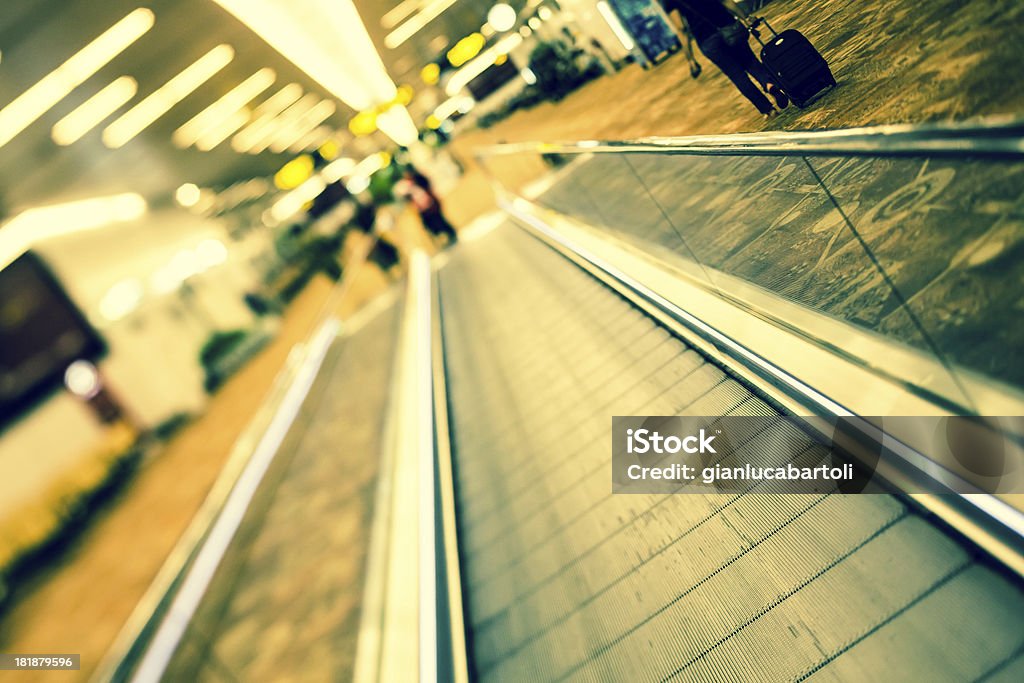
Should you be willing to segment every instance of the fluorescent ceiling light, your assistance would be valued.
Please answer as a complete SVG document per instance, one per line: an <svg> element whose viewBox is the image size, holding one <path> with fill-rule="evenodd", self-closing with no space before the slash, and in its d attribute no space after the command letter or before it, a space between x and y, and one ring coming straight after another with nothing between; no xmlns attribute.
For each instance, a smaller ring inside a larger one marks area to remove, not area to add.
<svg viewBox="0 0 1024 683"><path fill-rule="evenodd" d="M397 24L408 17L422 5L421 0L404 0L382 16L381 21L381 26L386 29L394 28Z"/></svg>
<svg viewBox="0 0 1024 683"><path fill-rule="evenodd" d="M244 151L256 154L263 152L274 142L279 134L313 109L320 100L317 95L309 93L289 107L278 116L271 120L259 131L259 135L250 147Z"/></svg>
<svg viewBox="0 0 1024 683"><path fill-rule="evenodd" d="M376 121L378 129L398 144L406 147L414 144L418 138L418 130L406 107L401 105L395 105L378 115Z"/></svg>
<svg viewBox="0 0 1024 683"><path fill-rule="evenodd" d="M140 7L127 15L26 91L0 110L0 148L7 143L44 114L73 90L133 43L153 26L155 19L153 12Z"/></svg>
<svg viewBox="0 0 1024 683"><path fill-rule="evenodd" d="M210 130L238 112L241 108L270 87L277 77L273 69L265 68L258 71L224 95L184 124L174 132L172 139L177 146L186 148L194 144Z"/></svg>
<svg viewBox="0 0 1024 683"><path fill-rule="evenodd" d="M328 183L333 183L352 172L356 168L356 163L353 159L342 157L332 162L323 168L321 172L321 177Z"/></svg>
<svg viewBox="0 0 1024 683"><path fill-rule="evenodd" d="M254 120L232 139L232 148L238 152L248 152L260 139L266 126L277 116L294 103L302 96L302 88L298 85L293 83L286 86L259 105L254 112Z"/></svg>
<svg viewBox="0 0 1024 683"><path fill-rule="evenodd" d="M102 227L112 223L136 220L146 213L147 207L145 200L138 194L129 193L117 195L100 197L29 209L17 215L0 228L0 269L7 265L38 242L78 232Z"/></svg>
<svg viewBox="0 0 1024 683"><path fill-rule="evenodd" d="M281 223L298 213L306 203L313 200L326 189L326 182L319 175L315 175L293 190L292 190L276 201L270 209L270 214L275 221Z"/></svg>
<svg viewBox="0 0 1024 683"><path fill-rule="evenodd" d="M175 199L180 206L187 208L192 207L199 203L201 196L201 190L194 183L185 183L178 188L175 193Z"/></svg>
<svg viewBox="0 0 1024 683"><path fill-rule="evenodd" d="M110 83L63 118L52 128L51 137L59 145L70 145L85 135L110 115L134 97L137 91L137 83L132 77L122 76Z"/></svg>
<svg viewBox="0 0 1024 683"><path fill-rule="evenodd" d="M323 86L326 90L357 111L362 110L393 98L395 89L351 0L242 0L213 0L237 18L287 59Z"/></svg>
<svg viewBox="0 0 1024 683"><path fill-rule="evenodd" d="M230 136L241 128L250 120L251 113L247 108L235 112L216 126L204 132L196 143L197 149L205 152L210 151L220 144Z"/></svg>
<svg viewBox="0 0 1024 683"><path fill-rule="evenodd" d="M487 15L487 24L491 26L496 32L504 32L512 29L515 25L517 18L517 14L516 10L506 3L498 3L491 7Z"/></svg>
<svg viewBox="0 0 1024 683"><path fill-rule="evenodd" d="M119 148L132 139L231 62L234 57L234 51L229 45L221 44L214 48L148 96L108 126L103 133L103 141L110 148Z"/></svg>
<svg viewBox="0 0 1024 683"><path fill-rule="evenodd" d="M474 105L475 101L471 96L465 95L457 95L446 100L437 106L432 114L439 119L437 120L443 121L451 117L457 112L464 113L469 111Z"/></svg>
<svg viewBox="0 0 1024 683"><path fill-rule="evenodd" d="M391 49L397 48L452 6L458 0L432 0L408 20L386 35L384 40L385 46Z"/></svg>
<svg viewBox="0 0 1024 683"><path fill-rule="evenodd" d="M329 126L320 126L312 130L290 147L288 151L297 154L304 151L311 151L318 148L333 136L334 132Z"/></svg>
<svg viewBox="0 0 1024 683"><path fill-rule="evenodd" d="M357 112L385 105L394 101L397 91L378 53L352 0L214 0L336 97ZM450 4L453 0L443 0Z"/></svg>
<svg viewBox="0 0 1024 683"><path fill-rule="evenodd" d="M499 56L508 54L512 50L523 42L522 36L518 32L508 35L500 40L487 50L455 72L450 78L444 89L449 96L454 96L471 81L495 63Z"/></svg>
<svg viewBox="0 0 1024 683"><path fill-rule="evenodd" d="M319 103L278 134L270 146L271 152L282 153L311 131L322 123L335 112L336 106L333 102L324 100Z"/></svg>

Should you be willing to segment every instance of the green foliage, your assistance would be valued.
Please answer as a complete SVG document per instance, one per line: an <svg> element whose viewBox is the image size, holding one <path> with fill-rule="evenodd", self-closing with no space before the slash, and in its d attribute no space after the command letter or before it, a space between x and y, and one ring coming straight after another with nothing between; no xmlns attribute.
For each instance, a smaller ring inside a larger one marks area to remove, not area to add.
<svg viewBox="0 0 1024 683"><path fill-rule="evenodd" d="M229 331L218 331L212 334L203 346L200 352L200 363L205 369L218 362L216 361L231 352L248 334L242 330L231 330Z"/></svg>
<svg viewBox="0 0 1024 683"><path fill-rule="evenodd" d="M487 128L506 118L518 110L531 108L544 101L558 101L591 80L601 75L604 71L598 64L592 63L588 68L581 70L578 66L574 55L570 48L561 42L549 42L538 45L531 53L528 66L538 79L536 83L525 88L503 106L480 117L477 124L482 128Z"/></svg>
<svg viewBox="0 0 1024 683"><path fill-rule="evenodd" d="M536 87L543 98L552 100L559 101L582 84L584 80L583 74L577 65L569 49L562 42L547 42L539 44L531 53L529 60L529 67L537 77Z"/></svg>

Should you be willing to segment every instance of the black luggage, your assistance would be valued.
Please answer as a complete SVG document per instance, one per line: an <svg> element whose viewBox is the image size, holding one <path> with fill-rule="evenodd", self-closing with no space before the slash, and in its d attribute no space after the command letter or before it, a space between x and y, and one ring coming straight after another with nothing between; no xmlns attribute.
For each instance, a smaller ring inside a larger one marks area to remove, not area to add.
<svg viewBox="0 0 1024 683"><path fill-rule="evenodd" d="M777 79L777 83L797 107L804 108L828 88L836 85L836 81L826 61L805 36L798 31L790 29L778 34L764 19L758 19L753 22L751 32L762 46L760 58L764 65ZM764 41L756 27L762 24L767 27L773 37Z"/></svg>

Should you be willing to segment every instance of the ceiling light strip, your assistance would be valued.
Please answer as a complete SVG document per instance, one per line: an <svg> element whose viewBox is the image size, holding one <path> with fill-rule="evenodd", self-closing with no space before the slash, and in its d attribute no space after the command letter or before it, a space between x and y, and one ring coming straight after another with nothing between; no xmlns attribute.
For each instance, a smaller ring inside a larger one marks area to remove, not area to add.
<svg viewBox="0 0 1024 683"><path fill-rule="evenodd" d="M118 109L133 98L137 91L137 83L132 77L121 76L103 88L55 124L51 131L51 137L58 145L71 145L85 135Z"/></svg>
<svg viewBox="0 0 1024 683"><path fill-rule="evenodd" d="M382 27L386 29L392 29L402 21L414 13L422 4L421 0L403 0L403 1L383 15L380 22Z"/></svg>
<svg viewBox="0 0 1024 683"><path fill-rule="evenodd" d="M289 152L297 154L306 151L311 151L318 148L332 137L335 132L328 126L318 126L300 139L288 149Z"/></svg>
<svg viewBox="0 0 1024 683"><path fill-rule="evenodd" d="M278 116L266 123L253 143L245 151L256 154L263 152L275 141L277 135L311 110L320 100L317 95L310 93L288 108Z"/></svg>
<svg viewBox="0 0 1024 683"><path fill-rule="evenodd" d="M226 119L233 118L235 114L252 100L270 87L276 79L276 73L271 69L264 67L239 84L176 130L171 138L177 147L186 148L198 142L207 132L223 123Z"/></svg>
<svg viewBox="0 0 1024 683"><path fill-rule="evenodd" d="M109 148L117 149L131 140L227 65L234 57L234 51L229 45L221 44L211 50L136 105L108 126L103 132L103 141Z"/></svg>
<svg viewBox="0 0 1024 683"><path fill-rule="evenodd" d="M258 106L253 114L254 120L232 139L232 148L238 152L246 152L259 140L265 127L277 116L295 103L302 95L302 88L293 82L283 88Z"/></svg>
<svg viewBox="0 0 1024 683"><path fill-rule="evenodd" d="M148 206L143 197L134 193L84 199L61 204L31 208L15 216L0 228L0 268L6 267L15 259L34 245L44 240L102 227L117 222L125 222L137 219L146 213Z"/></svg>
<svg viewBox="0 0 1024 683"><path fill-rule="evenodd" d="M275 153L282 153L330 117L336 111L336 106L333 102L325 100L320 102L308 112L298 119L290 126L280 132L270 146L271 151Z"/></svg>
<svg viewBox="0 0 1024 683"><path fill-rule="evenodd" d="M206 152L210 151L226 140L230 136L244 126L250 120L251 112L247 109L243 109L235 112L216 126L204 132L196 143L197 149Z"/></svg>
<svg viewBox="0 0 1024 683"><path fill-rule="evenodd" d="M155 16L150 9L139 8L125 16L61 65L0 110L0 148L6 144L39 118L81 84L148 31L155 23Z"/></svg>
<svg viewBox="0 0 1024 683"><path fill-rule="evenodd" d="M457 2L457 0L433 0L412 17L385 36L384 42L386 47L393 49L397 48Z"/></svg>

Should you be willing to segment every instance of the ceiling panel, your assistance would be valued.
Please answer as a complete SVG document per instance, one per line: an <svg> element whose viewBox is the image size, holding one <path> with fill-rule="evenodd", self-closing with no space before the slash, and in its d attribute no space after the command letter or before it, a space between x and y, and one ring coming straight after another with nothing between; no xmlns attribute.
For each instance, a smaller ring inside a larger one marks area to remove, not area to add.
<svg viewBox="0 0 1024 683"><path fill-rule="evenodd" d="M326 124L343 130L352 112L210 0L158 0L141 4L157 15L153 28L0 150L0 215L12 214L28 206L125 191L138 192L158 203L184 182L221 187L239 179L272 173L289 157L270 153L255 155L235 153L227 142L209 152L174 147L170 138L175 129L262 67L270 67L278 74L275 84L252 102L257 104L287 83L296 82L306 91L336 102L338 109ZM125 15L141 5L137 0L53 0L47 1L7 0L0 4L0 107L4 106ZM114 114L76 143L64 148L53 142L49 133L54 123L120 75L133 76L139 83L138 93L119 113L131 107L216 45L229 43L237 53L231 63L156 121L151 127L120 149L108 150L100 140L102 128L119 114Z"/></svg>

